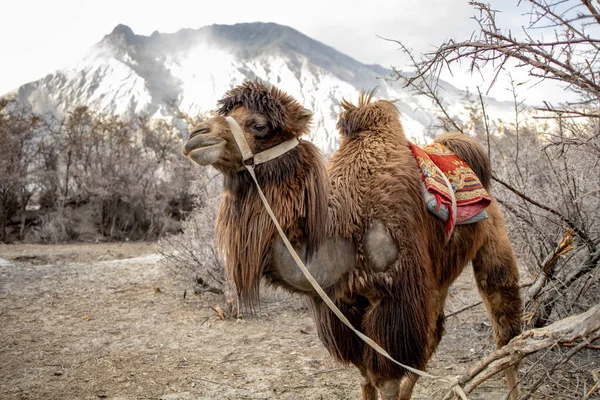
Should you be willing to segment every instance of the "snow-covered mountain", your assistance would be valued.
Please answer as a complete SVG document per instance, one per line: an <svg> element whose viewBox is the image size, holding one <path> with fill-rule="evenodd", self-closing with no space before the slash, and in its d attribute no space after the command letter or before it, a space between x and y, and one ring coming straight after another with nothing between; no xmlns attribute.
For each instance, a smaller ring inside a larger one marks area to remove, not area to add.
<svg viewBox="0 0 600 400"><path fill-rule="evenodd" d="M431 104L427 99L416 97L385 79L392 72L378 65L365 65L338 51L291 28L271 23L244 23L233 25L213 25L194 30L184 29L172 34L154 33L150 36L137 35L127 26L121 24L88 51L87 55L76 64L48 75L40 80L23 85L11 93L21 101L29 103L35 111L61 113L80 105L86 105L101 112L122 114L143 113L163 117L172 116L174 103L191 115L203 114L215 108L217 100L228 90L249 78L260 78L276 85L293 96L315 113L313 141L328 154L338 146L335 125L339 111L339 100L344 97L355 101L360 90L378 87L377 97L397 100L397 106L401 112L407 136L422 140L428 127L436 121L429 109ZM465 100L463 91L445 83L445 99L460 111ZM489 99L490 107L501 113L512 106Z"/></svg>

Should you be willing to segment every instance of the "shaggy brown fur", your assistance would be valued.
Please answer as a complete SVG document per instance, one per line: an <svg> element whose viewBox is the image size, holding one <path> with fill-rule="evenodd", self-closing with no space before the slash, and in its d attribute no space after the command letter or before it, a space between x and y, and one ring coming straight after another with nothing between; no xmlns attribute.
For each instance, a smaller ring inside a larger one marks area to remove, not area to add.
<svg viewBox="0 0 600 400"><path fill-rule="evenodd" d="M269 273L274 273L269 268L269 256L274 242L279 236L258 195L257 190L248 172L226 175L224 180L225 192L217 218L216 231L217 243L225 255L227 272L235 283L241 297L250 306L257 304L260 278ZM314 168L300 175L293 173L301 166L322 164L321 157L315 146L308 142L302 142L299 146L282 157L277 164L269 163L262 164L256 167L256 174L260 185L279 222L287 236L294 245L306 241L308 254L314 253L324 238L327 206L326 173L324 168ZM278 280L274 278L273 283L278 284Z"/></svg>
<svg viewBox="0 0 600 400"><path fill-rule="evenodd" d="M330 160L327 173L321 155L312 144L304 142L288 153L256 168L259 182L284 230L294 245L306 243L313 252L328 237L341 237L354 242L356 250L356 267L349 271L328 291L352 324L380 344L398 361L419 368L424 368L441 338L443 327L443 305L449 286L469 261L473 261L477 284L492 320L498 346L504 345L520 331L520 304L517 268L496 201L488 209L489 219L475 224L456 227L449 243L445 242L444 223L427 211L424 204L419 172L407 144L396 108L388 101L372 101L372 92L362 95L358 107L345 100L338 125L341 135L341 146ZM219 159L211 163L225 175L225 190L216 226L218 241L224 250L228 272L235 282L242 297L252 302L257 300L259 280L263 277L272 283L293 291L271 266L269 257L277 234L260 201L248 173L236 171L243 163L223 117L218 116L200 129L210 129L213 136L225 139L227 144ZM306 113L296 101L273 87L256 81L246 83L228 93L220 102L222 115L232 116L242 127L253 151L275 145L290 137L306 133L309 121ZM415 380L410 374L399 388L399 380L406 376L406 371L385 359L364 344L337 319L318 297L306 292L311 301L321 341L334 357L357 366L365 378L363 385L363 399L375 400L378 388L384 399L410 398ZM376 219L383 222L398 249L397 259L383 271L373 269L361 240ZM491 167L482 148L464 136L448 134L437 138L468 162L488 188ZM269 121L269 131L253 132L253 124L262 118Z"/></svg>
<svg viewBox="0 0 600 400"><path fill-rule="evenodd" d="M242 106L251 112L265 115L274 133L284 134L280 138L286 137L285 132L297 137L309 133L309 125L306 120L297 117L304 112L304 107L298 103L295 99L284 92L273 86L266 85L258 79L253 81L247 81L231 90L218 102L219 107L218 113L222 115L228 115L234 108Z"/></svg>
<svg viewBox="0 0 600 400"><path fill-rule="evenodd" d="M279 236L260 199L253 181L247 172L237 172L240 162L235 169L224 171L224 194L217 218L216 229L217 242L225 256L227 273L234 282L243 301L252 309L258 301L260 279L265 275L276 274L269 266L269 256L274 242ZM328 183L323 157L318 148L309 142L302 141L296 148L278 158L277 161L258 165L255 170L259 183L285 233L293 244L307 243L307 254L312 255L325 238L324 228L327 218L327 205ZM234 116L238 121L247 119L238 116L240 110L265 115L270 125L270 134L254 142L252 148L254 153L270 148L292 137L299 137L308 131L310 116L303 107L290 96L273 87L267 86L258 81L249 81L227 93L220 101L220 113ZM276 284L285 285L275 277L270 282Z"/></svg>
<svg viewBox="0 0 600 400"><path fill-rule="evenodd" d="M433 329L433 275L427 247L428 230L435 236L443 234L443 228L427 226L428 215L423 202L418 172L404 136L396 108L389 102L370 103L371 94L361 95L358 108L347 102L341 103L345 110L341 115L338 124L342 139L340 147L330 160L328 167L331 186L329 235L340 235L359 244L357 257L359 269L356 274L359 278L348 282L347 292L362 296L369 300L361 319L361 329L381 345L399 362L421 369L425 367L428 356L426 350L430 344L430 333ZM385 272L371 273L360 243L363 235L375 218L384 222L400 251L396 263ZM368 374L382 382L403 377L406 371L385 359L369 347L362 346L362 365ZM337 346L343 355L337 358L352 360L354 349L345 345L345 340L338 340ZM351 334L343 328L339 333L334 332L334 338L344 338Z"/></svg>

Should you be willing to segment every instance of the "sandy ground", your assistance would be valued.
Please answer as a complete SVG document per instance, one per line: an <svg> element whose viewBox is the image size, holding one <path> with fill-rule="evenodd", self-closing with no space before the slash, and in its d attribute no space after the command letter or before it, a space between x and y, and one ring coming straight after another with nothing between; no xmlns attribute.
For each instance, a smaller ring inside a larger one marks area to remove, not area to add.
<svg viewBox="0 0 600 400"><path fill-rule="evenodd" d="M254 319L220 320L214 309L223 302L223 298L209 294L202 297L191 295L183 280L163 265L154 243L113 244L35 245L0 245L0 399L287 399L360 399L359 374L354 368L335 363L318 341L309 312L300 299L280 292L266 291L262 297L261 315ZM484 309L480 306L447 320L447 333L428 367L430 373L451 377L462 373L484 355L493 350L491 331ZM452 288L447 305L448 313L480 300L470 272L466 271ZM502 377L487 382L471 399L503 399L506 394ZM416 386L415 399L440 398L444 385L430 379L424 379Z"/></svg>

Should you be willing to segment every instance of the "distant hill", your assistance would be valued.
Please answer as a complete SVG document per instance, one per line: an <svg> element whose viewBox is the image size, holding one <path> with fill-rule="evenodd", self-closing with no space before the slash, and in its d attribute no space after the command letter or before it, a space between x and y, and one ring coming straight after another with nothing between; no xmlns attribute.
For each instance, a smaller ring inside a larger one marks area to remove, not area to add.
<svg viewBox="0 0 600 400"><path fill-rule="evenodd" d="M383 80L392 72L378 65L366 65L289 27L271 23L244 23L232 25L213 25L195 29L185 29L169 34L155 32L149 36L136 35L128 26L119 25L89 50L79 62L67 68L53 72L41 79L21 86L13 92L20 101L29 103L37 112L62 113L78 105L86 105L102 112L124 114L145 113L155 116L168 117L173 115L173 102L182 110L194 115L209 112L226 91L248 78L260 78L279 86L315 112L315 125L313 141L327 153L337 148L337 134L335 128L340 98L356 99L359 91L378 86L378 96L397 100L408 136L422 139L427 127L437 121L428 110L429 100L413 96L397 84L393 85ZM445 83L445 99L459 109L464 101L464 92ZM490 99L492 106L501 112L512 107Z"/></svg>

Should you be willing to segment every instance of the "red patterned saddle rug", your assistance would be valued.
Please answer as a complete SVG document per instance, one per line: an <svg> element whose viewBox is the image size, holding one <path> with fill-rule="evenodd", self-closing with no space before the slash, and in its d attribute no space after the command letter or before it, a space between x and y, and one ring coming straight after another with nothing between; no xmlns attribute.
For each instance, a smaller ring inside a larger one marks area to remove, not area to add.
<svg viewBox="0 0 600 400"><path fill-rule="evenodd" d="M476 222L487 218L487 214L485 210L491 202L491 198L471 168L444 145L437 143L419 147L409 142L409 146L422 173L422 180L426 205L429 210L443 220L447 221L446 228L447 239L451 236L455 224L467 224Z"/></svg>

